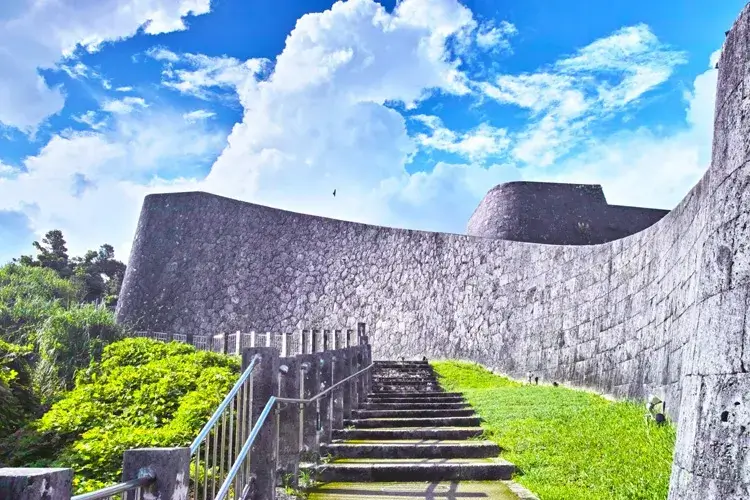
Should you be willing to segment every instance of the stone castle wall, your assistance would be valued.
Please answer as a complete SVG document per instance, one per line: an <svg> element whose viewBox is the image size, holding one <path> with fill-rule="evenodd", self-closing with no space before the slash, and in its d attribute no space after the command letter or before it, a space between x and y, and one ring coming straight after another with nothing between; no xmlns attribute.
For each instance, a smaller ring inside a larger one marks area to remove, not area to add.
<svg viewBox="0 0 750 500"><path fill-rule="evenodd" d="M358 320L369 323L375 359L416 356L473 360L518 377L532 372L543 380L572 383L621 396L641 397L653 392L665 398L669 414L679 422L669 499L750 499L750 340L746 324L750 283L750 190L750 114L744 113L750 101L750 13L747 6L728 35L720 64L712 164L705 176L676 208L645 230L624 238L598 245L552 245L375 227L291 213L201 193L151 195L145 200L118 308L118 319L145 328L178 332L257 330L289 330L318 321L338 324Z"/></svg>
<svg viewBox="0 0 750 500"><path fill-rule="evenodd" d="M482 237L498 238L515 241L564 245L596 244L608 242L634 234L654 224L669 212L664 210L625 206L608 205L600 185L584 185L532 182L511 182L495 186L483 199L470 219L467 228L467 234Z"/></svg>

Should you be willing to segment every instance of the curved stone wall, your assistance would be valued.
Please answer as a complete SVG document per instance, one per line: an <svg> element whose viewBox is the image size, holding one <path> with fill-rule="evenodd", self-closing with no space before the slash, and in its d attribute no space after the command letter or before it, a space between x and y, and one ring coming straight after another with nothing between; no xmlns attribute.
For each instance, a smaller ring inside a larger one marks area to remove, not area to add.
<svg viewBox="0 0 750 500"><path fill-rule="evenodd" d="M704 177L675 209L646 230L612 242L589 246L559 246L375 227L291 213L201 193L151 195L145 200L118 308L118 319L141 327L178 332L249 330L290 330L316 321L337 324L360 320L368 322L375 359L422 355L473 360L518 377L531 372L543 380L573 383L622 396L640 397L653 392L666 398L668 413L678 420L678 437L669 499L750 499L750 336L745 332L750 272L750 189L750 139L749 30L750 15L747 6L728 36L720 64L712 165Z"/></svg>
<svg viewBox="0 0 750 500"><path fill-rule="evenodd" d="M601 185L584 185L538 182L510 182L497 186L488 192L470 219L467 228L467 234L482 237L498 238L515 241L566 245L599 244L622 238L643 230L655 223L667 214L667 210L611 205L607 204Z"/></svg>

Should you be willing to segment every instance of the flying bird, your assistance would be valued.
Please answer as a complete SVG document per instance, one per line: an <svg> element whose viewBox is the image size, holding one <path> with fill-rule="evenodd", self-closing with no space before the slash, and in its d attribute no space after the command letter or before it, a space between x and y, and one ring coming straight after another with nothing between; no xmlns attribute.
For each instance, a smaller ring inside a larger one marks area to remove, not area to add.
<svg viewBox="0 0 750 500"><path fill-rule="evenodd" d="M334 189L333 194L334 198L336 195L336 189Z"/></svg>

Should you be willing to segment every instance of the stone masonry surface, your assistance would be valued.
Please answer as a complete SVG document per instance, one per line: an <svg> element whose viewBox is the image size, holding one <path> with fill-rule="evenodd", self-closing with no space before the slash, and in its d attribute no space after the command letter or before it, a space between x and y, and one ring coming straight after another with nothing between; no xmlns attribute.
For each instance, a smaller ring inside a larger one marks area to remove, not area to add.
<svg viewBox="0 0 750 500"><path fill-rule="evenodd" d="M566 382L625 397L639 398L653 392L665 399L668 413L679 422L669 499L746 499L750 497L750 344L746 318L750 280L750 162L750 8L745 8L727 37L719 65L712 164L704 176L677 207L645 230L615 241L594 245L552 245L377 227L297 214L201 193L150 195L145 200L118 308L118 320L147 329L188 333L246 330L292 331L304 324L344 324L354 318L370 324L374 359L423 356L472 360L499 371L524 378L529 371L542 380Z"/></svg>
<svg viewBox="0 0 750 500"><path fill-rule="evenodd" d="M612 205L607 204L601 186L534 182L510 182L494 187L484 198L470 219L467 228L468 235L527 242L566 245L603 243L625 237L649 227L666 215L668 211L664 210Z"/></svg>

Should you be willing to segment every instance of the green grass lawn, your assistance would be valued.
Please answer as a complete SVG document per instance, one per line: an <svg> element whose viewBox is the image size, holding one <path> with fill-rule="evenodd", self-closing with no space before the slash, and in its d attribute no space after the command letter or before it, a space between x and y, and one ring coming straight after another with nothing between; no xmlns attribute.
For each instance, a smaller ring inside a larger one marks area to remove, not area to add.
<svg viewBox="0 0 750 500"><path fill-rule="evenodd" d="M643 499L663 500L667 498L676 431L673 424L658 426L644 421L644 405L630 402L612 402L594 394L558 387L526 385L493 374L480 365L465 362L439 361L432 364L445 390L461 392L483 419L487 437L503 447L502 456L516 465L522 472L514 479L531 490L543 500L610 499L634 500Z"/></svg>

